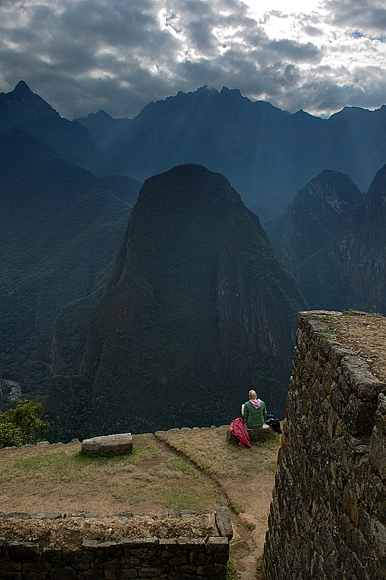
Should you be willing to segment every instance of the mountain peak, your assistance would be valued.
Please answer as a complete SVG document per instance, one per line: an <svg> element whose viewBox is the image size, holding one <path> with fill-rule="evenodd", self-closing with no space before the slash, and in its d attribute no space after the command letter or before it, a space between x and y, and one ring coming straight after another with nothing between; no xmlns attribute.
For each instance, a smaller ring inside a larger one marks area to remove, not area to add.
<svg viewBox="0 0 386 580"><path fill-rule="evenodd" d="M168 428L187 419L193 425L200 421L210 425L216 421L227 422L239 407L239 401L252 383L260 388L261 395L277 413L283 411L287 376L292 350L291 332L296 325L296 314L303 301L292 280L278 261L256 216L246 208L225 177L196 164L185 164L147 179L143 185L103 296L94 311L90 323L84 360L85 375L91 381L93 428L99 429L102 416L105 422L102 429L126 428L130 424L132 429ZM145 388L148 399L157 403L144 414L140 409ZM214 403L218 392L228 403L220 409ZM264 274L266 268L273 268L275 275L272 279ZM275 378L268 378L265 364L274 370ZM118 381L112 378L115 368L120 368ZM189 409L182 419L178 414L181 408ZM108 413L104 412L109 399L111 403ZM264 359L260 367L254 361ZM277 321L287 320L285 327Z"/></svg>
<svg viewBox="0 0 386 580"><path fill-rule="evenodd" d="M24 80L20 80L16 85L14 90L8 93L2 93L0 96L0 118L4 117L4 126L10 128L17 125L21 125L29 131L31 123L45 119L52 118L60 118L59 113L52 108L45 100L38 95L32 92L28 85Z"/></svg>
<svg viewBox="0 0 386 580"><path fill-rule="evenodd" d="M24 80L20 80L18 84L16 85L14 90L13 92L18 94L22 93L27 94L33 94L31 90Z"/></svg>

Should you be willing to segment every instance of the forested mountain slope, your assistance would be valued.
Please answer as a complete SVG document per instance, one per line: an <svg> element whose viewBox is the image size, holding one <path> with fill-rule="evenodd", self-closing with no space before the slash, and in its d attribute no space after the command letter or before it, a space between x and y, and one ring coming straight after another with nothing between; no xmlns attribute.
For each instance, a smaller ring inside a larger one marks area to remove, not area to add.
<svg viewBox="0 0 386 580"><path fill-rule="evenodd" d="M69 427L67 417L79 414L79 398L84 404L83 430L87 424L91 432L99 434L126 430L141 432L169 427L220 424L237 416L251 386L255 387L272 412L283 414L298 311L305 305L294 280L280 264L256 215L246 208L237 193L223 176L196 165L183 165L148 179L143 186L102 298L93 311L88 332L82 377L57 377L53 382L46 412L58 422L54 428L61 435ZM78 401L70 402L78 394Z"/></svg>

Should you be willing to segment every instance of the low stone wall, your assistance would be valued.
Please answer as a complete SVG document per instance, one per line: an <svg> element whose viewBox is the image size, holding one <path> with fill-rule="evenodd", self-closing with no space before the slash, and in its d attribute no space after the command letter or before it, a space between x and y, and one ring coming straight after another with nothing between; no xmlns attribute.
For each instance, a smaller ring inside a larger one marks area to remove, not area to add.
<svg viewBox="0 0 386 580"><path fill-rule="evenodd" d="M31 529L37 537L28 539L36 541L17 541L0 537L0 580L78 580L149 579L192 580L197 578L208 579L225 579L229 554L229 538L220 536L163 538L152 537L134 538L123 538L118 541L100 541L88 538L78 541L79 533L70 542L58 541L54 531L56 525L65 536L69 528L75 529L81 526L81 517L64 514L15 514L1 515L3 522L3 530L12 529L16 532L23 524L31 524ZM208 521L214 521L218 532L231 535L230 515L228 508L220 508L215 512L208 514ZM177 530L180 521L181 530L187 518L200 517L186 509L187 514L168 513L167 518L174 521L174 525ZM108 531L112 532L119 516L102 518L95 519L99 526L104 522L105 530L99 531L99 537L103 537ZM137 517L129 513L124 519L135 523L143 519L151 520L156 517L148 513ZM89 524L93 517L82 516ZM208 525L208 533L215 531L212 525Z"/></svg>
<svg viewBox="0 0 386 580"><path fill-rule="evenodd" d="M160 578L174 580L194 580L198 578L225 579L229 548L227 538L214 537L205 540L201 538L193 539L184 538L168 539L147 538L131 540L123 540L117 543L109 542L99 543L85 539L81 548L71 551L62 549L42 548L32 543L7 542L0 539L0 576L2 580L104 580L141 578L143 580L152 580Z"/></svg>
<svg viewBox="0 0 386 580"><path fill-rule="evenodd" d="M295 348L283 435L264 551L263 573L266 580L306 580L310 579L333 580L357 579L370 580L386 578L386 395L386 386L372 374L365 360L335 342L333 332L326 321L330 312L300 312L297 343Z"/></svg>

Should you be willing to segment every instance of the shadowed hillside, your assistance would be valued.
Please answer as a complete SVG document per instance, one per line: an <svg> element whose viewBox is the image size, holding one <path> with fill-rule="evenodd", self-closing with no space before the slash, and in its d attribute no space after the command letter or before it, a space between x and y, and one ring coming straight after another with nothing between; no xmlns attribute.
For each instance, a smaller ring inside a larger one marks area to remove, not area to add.
<svg viewBox="0 0 386 580"><path fill-rule="evenodd" d="M207 425L224 423L239 414L240 406L253 384L272 412L282 414L284 410L297 313L304 303L293 279L278 261L256 216L244 206L239 196L222 175L213 173L201 166L186 165L148 179L143 186L105 291L91 318L85 352L83 377L58 377L53 382L46 410L52 424L54 437L70 436L71 417L76 417L77 428L102 433L125 431L143 432L184 425ZM85 406L82 418L80 401Z"/></svg>
<svg viewBox="0 0 386 580"><path fill-rule="evenodd" d="M369 189L360 204L356 206L333 235L328 244L299 266L294 273L310 308L341 309L354 308L365 311L386 312L386 169L385 165L375 176Z"/></svg>
<svg viewBox="0 0 386 580"><path fill-rule="evenodd" d="M99 291L106 279L129 218L131 207L137 196L139 184L127 177L97 177L89 171L64 160L54 151L34 136L22 129L13 129L0 137L0 169L2 177L0 189L0 365L5 378L21 381L24 394L36 394L37 390L44 392L43 385L52 371L78 372L91 308L100 296ZM76 319L67 306L64 313L61 308L75 301ZM84 300L87 295L91 300L80 308L78 300ZM55 339L50 340L56 320Z"/></svg>

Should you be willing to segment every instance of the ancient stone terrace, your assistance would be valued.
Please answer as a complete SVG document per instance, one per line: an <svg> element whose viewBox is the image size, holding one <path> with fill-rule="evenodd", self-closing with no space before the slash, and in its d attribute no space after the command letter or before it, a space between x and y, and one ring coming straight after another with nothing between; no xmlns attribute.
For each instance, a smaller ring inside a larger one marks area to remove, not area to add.
<svg viewBox="0 0 386 580"><path fill-rule="evenodd" d="M300 313L298 330L281 448L264 554L264 576L266 580L303 580L307 579L334 580L357 579L370 580L386 578L386 386L385 377L386 322L384 317L355 312L338 313L334 312L314 311Z"/></svg>

